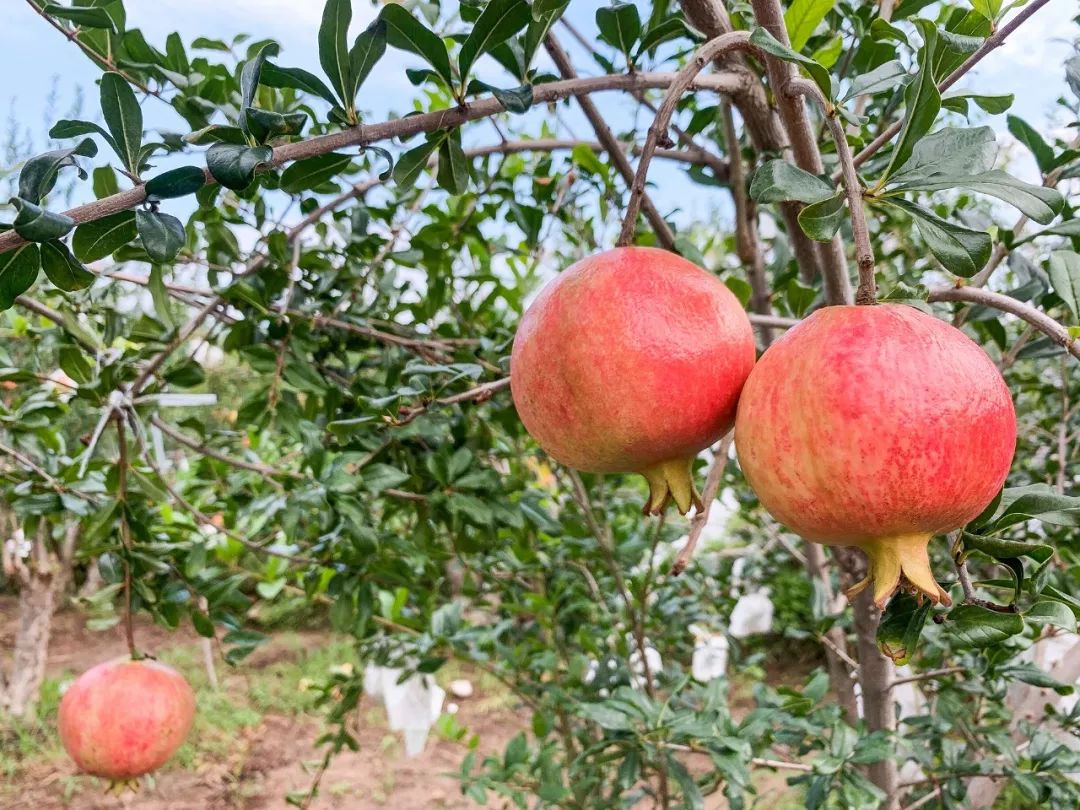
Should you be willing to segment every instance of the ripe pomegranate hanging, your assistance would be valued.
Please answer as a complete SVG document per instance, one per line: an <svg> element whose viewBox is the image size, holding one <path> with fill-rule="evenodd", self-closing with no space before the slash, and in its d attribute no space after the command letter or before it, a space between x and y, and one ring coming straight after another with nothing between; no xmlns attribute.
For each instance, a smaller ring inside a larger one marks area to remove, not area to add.
<svg viewBox="0 0 1080 810"><path fill-rule="evenodd" d="M906 305L823 307L784 335L762 357L747 382L739 405L735 435L738 457L747 480L765 507L782 523L812 542L863 548L869 559L870 574L848 592L850 598L870 585L880 608L900 586L924 595L936 603L951 603L931 572L927 549L930 537L958 529L977 516L997 494L1009 471L1016 440L1016 416L1010 394L997 368L981 348L952 326Z"/></svg>
<svg viewBox="0 0 1080 810"><path fill-rule="evenodd" d="M82 771L117 782L129 780L157 769L170 759L183 742L192 724L195 710L195 697L186 680L172 668L149 659L135 660L125 657L99 664L82 674L65 693L59 706L59 731L64 747Z"/></svg>
<svg viewBox="0 0 1080 810"><path fill-rule="evenodd" d="M577 262L545 287L524 315L515 338L511 361L511 386L515 406L528 432L555 460L579 470L598 473L639 472L646 477L651 491L644 512L658 515L672 498L684 515L692 505L702 506L690 476L694 455L719 439L733 424L739 394L756 358L751 324L736 298L719 279L673 253L654 248L630 247L610 250Z"/></svg>

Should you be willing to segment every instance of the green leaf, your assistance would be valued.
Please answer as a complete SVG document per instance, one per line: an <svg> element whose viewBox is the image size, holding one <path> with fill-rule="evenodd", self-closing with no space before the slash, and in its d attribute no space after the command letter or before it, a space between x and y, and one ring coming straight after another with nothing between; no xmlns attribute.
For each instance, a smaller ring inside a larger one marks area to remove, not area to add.
<svg viewBox="0 0 1080 810"><path fill-rule="evenodd" d="M280 177L280 189L288 193L296 193L315 188L323 183L328 181L346 169L352 161L352 156L334 153L329 153L297 161L286 168Z"/></svg>
<svg viewBox="0 0 1080 810"><path fill-rule="evenodd" d="M175 326L169 301L169 294L163 278L162 268L160 264L152 263L147 286L151 294L155 310L160 320L171 327ZM173 379L170 374L169 381Z"/></svg>
<svg viewBox="0 0 1080 810"><path fill-rule="evenodd" d="M120 74L113 72L106 72L102 77L100 83L100 100L103 117L117 149L117 154L130 173L138 175L139 170L139 157L142 144L143 121L141 108L132 88Z"/></svg>
<svg viewBox="0 0 1080 810"><path fill-rule="evenodd" d="M919 53L919 72L905 90L905 118L888 166L882 176L883 180L891 176L895 169L902 168L911 156L916 144L932 127L940 109L941 102L932 68L937 41L937 28L927 20L920 19L915 21L923 37L924 44Z"/></svg>
<svg viewBox="0 0 1080 810"><path fill-rule="evenodd" d="M993 242L985 232L976 231L942 220L920 206L892 197L888 202L911 214L920 234L933 254L949 272L962 277L969 278L977 273L989 259Z"/></svg>
<svg viewBox="0 0 1080 810"><path fill-rule="evenodd" d="M819 202L833 196L836 190L831 184L781 159L774 159L764 164L755 172L750 184L749 192L752 199L760 203L771 203L792 200L807 203Z"/></svg>
<svg viewBox="0 0 1080 810"><path fill-rule="evenodd" d="M946 108L966 115L968 111L968 100L972 101L984 111L990 114L999 114L1005 112L1012 104L1014 100L1014 94L994 95L985 95L974 93L956 93L942 98L942 106Z"/></svg>
<svg viewBox="0 0 1080 810"><path fill-rule="evenodd" d="M1049 260L1049 278L1054 291L1065 303L1072 313L1074 320L1080 321L1080 254L1066 250L1060 250L1051 252Z"/></svg>
<svg viewBox="0 0 1080 810"><path fill-rule="evenodd" d="M66 245L56 240L42 243L41 248L41 262L45 275L57 288L66 292L78 291L88 287L95 281L95 276L91 273L71 254Z"/></svg>
<svg viewBox="0 0 1080 810"><path fill-rule="evenodd" d="M533 87L527 84L516 88L502 89L481 81L473 80L469 86L469 93L491 92L507 112L522 114L528 111L534 105Z"/></svg>
<svg viewBox="0 0 1080 810"><path fill-rule="evenodd" d="M682 807L688 810L704 810L705 806L704 796L694 776L687 770L686 766L673 755L667 755L667 765L682 793Z"/></svg>
<svg viewBox="0 0 1080 810"><path fill-rule="evenodd" d="M792 47L795 51L801 51L811 36L828 13L835 6L836 0L793 0L784 15L785 24Z"/></svg>
<svg viewBox="0 0 1080 810"><path fill-rule="evenodd" d="M870 71L855 78L842 100L847 100L862 95L867 95L893 89L910 81L912 77L902 63L897 60L892 60L881 65Z"/></svg>
<svg viewBox="0 0 1080 810"><path fill-rule="evenodd" d="M397 487L409 479L409 474L393 466L382 463L374 463L364 468L362 472L363 485L366 489L374 494L384 491L385 489Z"/></svg>
<svg viewBox="0 0 1080 810"><path fill-rule="evenodd" d="M1058 695L1070 695L1075 691L1075 687L1059 681L1040 668L1032 664L1021 663L1002 668L1001 674L1007 678L1036 686L1040 688L1053 689Z"/></svg>
<svg viewBox="0 0 1080 810"><path fill-rule="evenodd" d="M992 169L997 155L997 145L994 131L988 126L974 128L944 128L922 139L915 145L909 158L890 178L890 185L931 179L938 175L971 175L984 173Z"/></svg>
<svg viewBox="0 0 1080 810"><path fill-rule="evenodd" d="M1055 161L1054 151L1045 141L1039 133L1022 119L1017 116L1011 115L1006 117L1009 132L1028 148L1034 157L1040 170L1044 174L1048 173L1054 166Z"/></svg>
<svg viewBox="0 0 1080 810"><path fill-rule="evenodd" d="M211 146L206 153L207 167L217 182L226 187L235 190L241 190L250 185L258 168L271 162L273 155L272 149L267 146L252 147L219 143Z"/></svg>
<svg viewBox="0 0 1080 810"><path fill-rule="evenodd" d="M307 119L306 113L300 112L284 114L273 111L262 110L251 107L245 107L242 112L241 119L245 125L245 129L255 141L264 142L282 135L294 135L300 133Z"/></svg>
<svg viewBox="0 0 1080 810"><path fill-rule="evenodd" d="M669 17L644 30L635 55L635 62L645 53L654 51L657 46L667 41L690 35L690 31L681 17Z"/></svg>
<svg viewBox="0 0 1080 810"><path fill-rule="evenodd" d="M991 536L980 535L964 531L963 540L965 550L977 550L997 560L1006 560L1026 557L1040 564L1044 563L1053 556L1053 548L1045 544L1028 543Z"/></svg>
<svg viewBox="0 0 1080 810"><path fill-rule="evenodd" d="M997 532L1016 524L1024 522L1029 519L1037 519L1047 524L1071 527L1080 527L1080 497L1062 495L1048 488L1031 489L1008 503L1001 515L994 521L992 531Z"/></svg>
<svg viewBox="0 0 1080 810"><path fill-rule="evenodd" d="M1012 205L1033 220L1041 224L1049 224L1062 209L1064 200L1060 193L1053 189L1023 182L1000 170L992 170L975 175L937 175L925 180L908 180L895 186L895 190L909 190L932 191L947 190L959 187L998 198Z"/></svg>
<svg viewBox="0 0 1080 810"><path fill-rule="evenodd" d="M69 166L76 168L81 179L85 179L87 175L75 160L75 156L92 157L97 154L97 146L92 139L86 138L73 147L47 152L28 159L20 171L19 178L18 196L31 203L40 204L42 199L53 187L60 169Z"/></svg>
<svg viewBox="0 0 1080 810"><path fill-rule="evenodd" d="M999 612L975 605L960 605L949 612L945 628L966 645L977 648L994 646L1010 637L1023 632L1024 620L1020 614Z"/></svg>
<svg viewBox="0 0 1080 810"><path fill-rule="evenodd" d="M79 348L75 346L62 346L58 354L58 361L61 368L76 384L83 385L90 383L93 379L93 367Z"/></svg>
<svg viewBox="0 0 1080 810"><path fill-rule="evenodd" d="M536 53L551 27L564 13L570 0L534 0L532 7L532 13L533 19L527 27L525 35L522 56L522 68L520 72L511 71L520 79L524 80Z"/></svg>
<svg viewBox="0 0 1080 810"><path fill-rule="evenodd" d="M71 21L81 28L104 29L116 33L120 32L113 18L104 7L68 7L55 3L48 3L40 10L44 13L57 18ZM115 1L112 5L116 5Z"/></svg>
<svg viewBox="0 0 1080 810"><path fill-rule="evenodd" d="M281 50L276 42L269 42L262 46L253 58L244 63L240 77L240 83L242 99L241 109L245 110L253 106L260 81L261 72L264 64L269 56L276 56ZM240 125L251 134L247 127L247 115L240 115Z"/></svg>
<svg viewBox="0 0 1080 810"><path fill-rule="evenodd" d="M829 242L840 227L845 217L845 197L843 193L837 193L830 198L807 205L798 213L798 221L801 228L808 237L817 241Z"/></svg>
<svg viewBox="0 0 1080 810"><path fill-rule="evenodd" d="M531 11L525 0L490 0L474 24L472 30L461 46L458 59L460 79L464 85L477 58L511 37L524 28L531 20Z"/></svg>
<svg viewBox="0 0 1080 810"><path fill-rule="evenodd" d="M14 304L16 298L24 293L32 287L37 278L40 267L40 251L37 244L29 243L0 254L0 310L6 310Z"/></svg>
<svg viewBox="0 0 1080 810"><path fill-rule="evenodd" d="M412 149L401 156L393 167L393 176L396 184L404 189L413 186L425 167L431 155L440 145L439 139L435 138L427 141L419 146Z"/></svg>
<svg viewBox="0 0 1080 810"><path fill-rule="evenodd" d="M385 52L387 41L387 26L384 20L376 19L365 31L358 35L349 53L351 78L350 93L345 102L355 105L355 98L357 92Z"/></svg>
<svg viewBox="0 0 1080 810"><path fill-rule="evenodd" d="M267 61L262 68L260 80L263 85L275 88L292 88L321 97L333 106L337 106L339 102L330 88L316 75L300 68L281 67Z"/></svg>
<svg viewBox="0 0 1080 810"><path fill-rule="evenodd" d="M444 139L439 149L437 180L441 188L453 195L458 195L463 193L467 190L469 181L469 163L461 146L459 134L455 133Z"/></svg>
<svg viewBox="0 0 1080 810"><path fill-rule="evenodd" d="M13 198L8 202L17 209L17 214L13 224L14 229L19 236L28 241L37 242L44 242L60 238L68 233L75 226L75 220L64 214L50 211L20 198Z"/></svg>
<svg viewBox="0 0 1080 810"><path fill-rule="evenodd" d="M628 731L632 729L631 718L624 712L617 709L610 703L582 703L577 708L577 713L584 718L599 725L603 729L611 731Z"/></svg>
<svg viewBox="0 0 1080 810"><path fill-rule="evenodd" d="M74 119L61 119L49 129L49 137L56 139L64 139L95 134L100 135L116 152L116 146L110 134L103 128L95 123Z"/></svg>
<svg viewBox="0 0 1080 810"><path fill-rule="evenodd" d="M145 250L152 261L159 264L172 262L186 242L186 233L182 222L172 215L140 208L136 213L137 229Z"/></svg>
<svg viewBox="0 0 1080 810"><path fill-rule="evenodd" d="M71 242L71 248L76 258L85 263L96 261L105 257L132 241L136 237L135 214L131 211L122 211L105 217L79 225L75 230Z"/></svg>
<svg viewBox="0 0 1080 810"><path fill-rule="evenodd" d="M351 109L350 90L354 87L351 77L351 68L347 37L352 15L351 0L326 0L318 36L319 60L322 67L342 104Z"/></svg>
<svg viewBox="0 0 1080 810"><path fill-rule="evenodd" d="M204 169L196 166L185 166L169 170L148 180L145 185L146 197L158 200L181 197L193 194L203 187L206 181Z"/></svg>
<svg viewBox="0 0 1080 810"><path fill-rule="evenodd" d="M641 32L641 22L637 7L631 3L623 2L615 2L609 6L602 6L596 11L595 20L600 33L600 39L618 49L629 59L634 46Z"/></svg>
<svg viewBox="0 0 1080 810"><path fill-rule="evenodd" d="M795 51L779 42L764 28L758 27L751 33L750 42L769 54L785 61L796 63L804 68L821 90L827 100L833 98L831 80L828 70L818 62Z"/></svg>
<svg viewBox="0 0 1080 810"><path fill-rule="evenodd" d="M1025 620L1029 623L1037 625L1044 625L1049 624L1063 629L1074 634L1077 630L1076 617L1068 607L1060 602L1047 600L1035 603L1031 608L1024 613Z"/></svg>
<svg viewBox="0 0 1080 810"><path fill-rule="evenodd" d="M393 47L416 54L424 58L444 81L449 89L453 84L453 78L446 47L441 38L425 26L400 5L392 4L383 7L379 17L387 23L387 42Z"/></svg>
<svg viewBox="0 0 1080 810"><path fill-rule="evenodd" d="M894 596L889 602L879 624L876 640L881 653L890 658L898 665L903 665L909 662L916 649L922 630L931 608L931 603L927 600L917 600L911 595L901 593Z"/></svg>

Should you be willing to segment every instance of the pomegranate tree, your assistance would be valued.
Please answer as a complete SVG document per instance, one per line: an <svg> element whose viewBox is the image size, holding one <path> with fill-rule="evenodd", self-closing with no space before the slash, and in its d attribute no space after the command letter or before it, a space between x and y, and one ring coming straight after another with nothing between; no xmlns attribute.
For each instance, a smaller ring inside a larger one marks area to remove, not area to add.
<svg viewBox="0 0 1080 810"><path fill-rule="evenodd" d="M64 747L82 771L114 781L129 780L157 769L170 759L183 742L193 722L195 707L194 694L183 676L168 666L149 659L134 660L125 657L99 664L82 674L65 693L59 706L59 731Z"/></svg>
<svg viewBox="0 0 1080 810"><path fill-rule="evenodd" d="M933 577L926 551L930 537L958 529L977 516L998 493L1010 468L1016 437L1015 413L1009 392L996 366L978 346L953 326L907 306L889 304L874 306L839 306L820 309L786 334L764 354L748 380L739 405L736 430L737 455L747 479L765 507L781 522L810 541L830 545L858 546L869 556L869 576L849 590L849 597L872 585L875 602L881 607L901 585L947 605L950 599Z"/></svg>
<svg viewBox="0 0 1080 810"><path fill-rule="evenodd" d="M682 257L656 248L629 247L610 250L579 261L546 286L523 316L514 343L511 362L513 400L521 419L533 438L557 461L579 470L598 473L639 472L648 480L650 492L644 512L658 515L672 498L683 513L701 502L689 472L694 457L732 427L740 391L755 361L752 327L737 299L720 280Z"/></svg>

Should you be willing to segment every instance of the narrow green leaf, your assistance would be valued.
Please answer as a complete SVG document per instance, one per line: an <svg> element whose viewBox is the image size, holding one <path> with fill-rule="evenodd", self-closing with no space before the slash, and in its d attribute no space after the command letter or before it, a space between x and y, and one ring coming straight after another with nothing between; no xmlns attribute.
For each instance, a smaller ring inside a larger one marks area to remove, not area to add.
<svg viewBox="0 0 1080 810"><path fill-rule="evenodd" d="M793 50L801 51L818 26L835 5L836 0L794 0L784 14L785 25Z"/></svg>
<svg viewBox="0 0 1080 810"><path fill-rule="evenodd" d="M261 84L275 88L288 88L300 90L320 97L332 105L336 106L340 103L335 96L332 90L317 76L305 70L298 68L282 67L267 61L263 66L260 78Z"/></svg>
<svg viewBox="0 0 1080 810"><path fill-rule="evenodd" d="M469 162L465 155L460 142L460 135L456 133L449 137L445 138L440 146L437 173L437 180L441 188L453 195L463 194L468 188L469 176Z"/></svg>
<svg viewBox="0 0 1080 810"><path fill-rule="evenodd" d="M83 28L103 29L118 33L114 20L104 8L96 7L69 7L54 3L48 3L40 10L44 13L53 17L70 21Z"/></svg>
<svg viewBox="0 0 1080 810"><path fill-rule="evenodd" d="M306 113L300 112L283 114L273 111L263 110L252 107L245 107L242 112L241 119L244 123L246 131L256 140L260 142L266 142L273 138L283 135L295 135L300 133L307 119Z"/></svg>
<svg viewBox="0 0 1080 810"><path fill-rule="evenodd" d="M1051 252L1049 262L1049 273L1050 281L1055 293L1063 300L1072 313L1074 321L1080 322L1080 254L1066 250L1060 250Z"/></svg>
<svg viewBox="0 0 1080 810"><path fill-rule="evenodd" d="M37 205L18 198L13 198L8 202L17 209L17 214L13 224L14 229L22 238L32 242L44 242L60 238L68 233L75 226L75 221L67 215L47 210Z"/></svg>
<svg viewBox="0 0 1080 810"><path fill-rule="evenodd" d="M71 248L76 258L83 262L88 263L104 258L133 240L136 236L135 215L133 211L124 211L79 225L75 230L71 242Z"/></svg>
<svg viewBox="0 0 1080 810"><path fill-rule="evenodd" d="M890 185L929 180L938 175L975 175L991 170L997 155L996 137L992 128L985 126L976 128L944 128L921 139L913 148L910 156L902 167L890 176Z"/></svg>
<svg viewBox="0 0 1080 810"><path fill-rule="evenodd" d="M961 187L998 198L1012 205L1033 220L1041 224L1049 224L1062 209L1065 199L1054 189L1025 183L1000 170L992 170L971 176L937 175L927 180L910 180L895 186L896 190L940 191Z"/></svg>
<svg viewBox="0 0 1080 810"><path fill-rule="evenodd" d="M894 596L889 602L879 624L876 639L882 654L890 658L898 665L903 665L909 662L916 649L922 630L931 608L931 603L927 600L918 600L907 594L900 593Z"/></svg>
<svg viewBox="0 0 1080 810"><path fill-rule="evenodd" d="M970 0L972 7L981 15L991 22L995 21L1001 9L1002 0Z"/></svg>
<svg viewBox="0 0 1080 810"><path fill-rule="evenodd" d="M919 72L905 90L905 118L888 166L881 179L889 178L895 170L903 167L910 157L917 143L930 130L940 110L941 101L932 68L937 41L937 28L927 20L918 19L916 23L925 41L919 53Z"/></svg>
<svg viewBox="0 0 1080 810"><path fill-rule="evenodd" d="M156 262L151 264L148 286L154 304L154 308L159 320L170 327L175 327L168 291L163 278L162 266Z"/></svg>
<svg viewBox="0 0 1080 810"><path fill-rule="evenodd" d="M365 31L358 35L349 54L350 58L351 84L349 97L344 101L355 104L356 94L378 61L383 57L387 44L387 26L384 20L376 19Z"/></svg>
<svg viewBox="0 0 1080 810"><path fill-rule="evenodd" d="M240 83L242 99L242 109L254 106L255 96L259 86L262 68L268 57L278 55L280 48L276 42L269 42L262 46L253 58L244 63L240 77Z"/></svg>
<svg viewBox="0 0 1080 810"><path fill-rule="evenodd" d="M139 156L142 144L143 121L141 108L132 88L120 74L113 72L105 72L100 82L100 103L106 125L117 148L118 156L131 174L139 174Z"/></svg>
<svg viewBox="0 0 1080 810"><path fill-rule="evenodd" d="M59 171L65 167L75 167L81 179L87 178L87 173L75 160L76 156L92 157L97 154L97 146L92 139L86 138L73 147L47 152L28 159L20 171L19 180L18 196L31 203L40 204L41 200L53 188Z"/></svg>
<svg viewBox="0 0 1080 810"><path fill-rule="evenodd" d="M949 620L945 626L946 630L968 646L978 648L992 646L1022 632L1024 628L1024 619L1019 613L1002 613L974 605L960 605L948 613Z"/></svg>
<svg viewBox="0 0 1080 810"><path fill-rule="evenodd" d="M600 39L620 50L629 60L635 44L641 34L641 21L637 7L631 3L625 2L615 2L609 6L602 6L596 11L595 20L600 33Z"/></svg>
<svg viewBox="0 0 1080 810"><path fill-rule="evenodd" d="M1038 132L1025 121L1017 116L1009 115L1006 120L1009 132L1028 148L1034 157L1041 172L1045 174L1054 169L1055 159L1054 150L1049 146Z"/></svg>
<svg viewBox="0 0 1080 810"><path fill-rule="evenodd" d="M752 199L760 203L770 203L794 200L806 203L818 202L834 196L835 188L823 180L781 159L775 159L766 163L756 170L750 184L749 192Z"/></svg>
<svg viewBox="0 0 1080 810"><path fill-rule="evenodd" d="M643 54L653 52L659 45L670 40L692 36L684 20L680 17L669 17L646 29L641 38L634 58L636 62Z"/></svg>
<svg viewBox="0 0 1080 810"><path fill-rule="evenodd" d="M983 268L991 254L992 242L987 233L972 230L941 219L917 205L893 197L888 202L911 214L920 234L930 250L948 271L962 277L969 278Z"/></svg>
<svg viewBox="0 0 1080 810"><path fill-rule="evenodd" d="M458 59L460 79L463 85L467 82L470 71L477 58L511 37L526 26L532 20L530 8L524 0L491 0L473 25L473 29L462 44Z"/></svg>
<svg viewBox="0 0 1080 810"><path fill-rule="evenodd" d="M862 95L870 95L887 90L894 90L899 86L904 85L913 78L902 63L896 59L883 64L872 70L855 78L842 100L847 100Z"/></svg>
<svg viewBox="0 0 1080 810"><path fill-rule="evenodd" d="M533 18L526 28L522 53L522 65L519 71L510 71L522 81L526 79L527 73L539 48L551 27L564 13L570 0L535 0L532 9Z"/></svg>
<svg viewBox="0 0 1080 810"><path fill-rule="evenodd" d="M0 310L6 310L14 304L16 298L31 288L36 280L40 267L40 250L37 244L29 243L0 254Z"/></svg>
<svg viewBox="0 0 1080 810"><path fill-rule="evenodd" d="M62 242L55 240L41 243L41 264L46 276L57 288L66 292L78 291L88 287L95 281L95 276L91 273L76 259Z"/></svg>
<svg viewBox="0 0 1080 810"><path fill-rule="evenodd" d="M391 4L384 7L380 13L380 18L387 23L387 40L389 45L418 55L424 58L444 81L449 89L453 84L453 78L446 46L439 37L400 5Z"/></svg>
<svg viewBox="0 0 1080 810"><path fill-rule="evenodd" d="M268 164L272 159L273 153L271 148L267 146L252 147L219 143L211 146L206 153L207 167L217 182L230 189L241 190L250 185L254 178L255 171L261 166Z"/></svg>
<svg viewBox="0 0 1080 810"><path fill-rule="evenodd" d="M942 98L942 106L947 109L967 115L969 101L973 102L984 111L990 114L999 114L1009 109L1014 101L1014 95L1010 94L1000 95L985 95L974 93L957 93Z"/></svg>
<svg viewBox="0 0 1080 810"><path fill-rule="evenodd" d="M203 187L206 181L204 170L196 166L184 166L164 172L147 181L145 185L145 190L148 198L165 199L181 197L193 194Z"/></svg>
<svg viewBox="0 0 1080 810"><path fill-rule="evenodd" d="M1072 633L1077 632L1077 621L1072 611L1065 605L1059 602L1046 600L1035 603L1031 608L1024 613L1025 620L1030 623L1038 625L1050 624Z"/></svg>
<svg viewBox="0 0 1080 810"><path fill-rule="evenodd" d="M182 222L174 216L160 212L143 209L138 209L136 213L136 223L139 236L148 255L152 262L159 264L172 262L186 242L186 233Z"/></svg>
<svg viewBox="0 0 1080 810"><path fill-rule="evenodd" d="M61 119L49 129L49 138L64 139L88 135L100 135L115 152L117 150L115 142L107 131L96 123L74 119Z"/></svg>
<svg viewBox="0 0 1080 810"><path fill-rule="evenodd" d="M469 85L469 93L491 92L507 112L518 114L526 113L533 106L534 98L532 86L527 84L519 87L507 89L499 88L478 80L473 80Z"/></svg>
<svg viewBox="0 0 1080 810"><path fill-rule="evenodd" d="M350 91L352 87L350 59L347 41L347 35L352 15L351 0L326 0L318 36L319 57L320 63L339 99L346 108L350 107Z"/></svg>
<svg viewBox="0 0 1080 810"><path fill-rule="evenodd" d="M346 169L352 160L352 156L334 153L330 153L298 161L287 167L282 174L280 180L280 189L288 193L297 193L314 188L329 180Z"/></svg>
<svg viewBox="0 0 1080 810"><path fill-rule="evenodd" d="M413 185L425 167L431 155L440 144L440 139L432 139L408 151L399 158L393 168L393 176L396 184L404 189Z"/></svg>
<svg viewBox="0 0 1080 810"><path fill-rule="evenodd" d="M818 62L797 52L779 42L765 28L759 27L751 33L750 42L769 54L785 61L792 62L803 67L822 91L826 99L833 99L831 79L828 70Z"/></svg>
<svg viewBox="0 0 1080 810"><path fill-rule="evenodd" d="M830 198L807 205L798 213L798 221L801 228L806 235L812 239L824 242L830 241L840 227L845 217L845 197L843 193L837 193Z"/></svg>

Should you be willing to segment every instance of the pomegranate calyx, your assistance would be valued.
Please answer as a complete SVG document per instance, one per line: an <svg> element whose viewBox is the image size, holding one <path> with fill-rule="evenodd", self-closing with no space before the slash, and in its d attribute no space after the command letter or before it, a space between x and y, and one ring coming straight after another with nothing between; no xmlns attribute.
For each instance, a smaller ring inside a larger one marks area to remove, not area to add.
<svg viewBox="0 0 1080 810"><path fill-rule="evenodd" d="M703 507L701 497L692 480L692 470L693 458L685 459L676 459L660 462L640 471L649 484L649 497L643 509L645 515L660 515L670 501L674 500L680 514L686 515L691 506L700 511Z"/></svg>
<svg viewBox="0 0 1080 810"><path fill-rule="evenodd" d="M951 599L936 581L930 566L927 547L932 534L915 533L865 541L857 545L867 554L870 569L868 575L845 592L848 599L852 600L865 589L872 586L875 605L881 610L897 590L903 587L927 598L934 604L951 605Z"/></svg>

